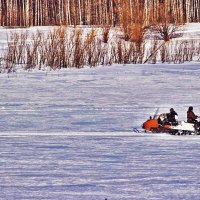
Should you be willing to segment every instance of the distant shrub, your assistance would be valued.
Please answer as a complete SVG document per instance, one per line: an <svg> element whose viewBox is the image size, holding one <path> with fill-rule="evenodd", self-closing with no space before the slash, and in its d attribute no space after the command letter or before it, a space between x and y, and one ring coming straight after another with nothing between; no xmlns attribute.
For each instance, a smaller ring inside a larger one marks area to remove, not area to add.
<svg viewBox="0 0 200 200"><path fill-rule="evenodd" d="M144 40L144 35L138 34L144 29L137 24L133 29L139 31L130 36L133 38L126 42L123 38L116 37L115 40L106 40L106 42L102 40L102 35L97 34L97 30L93 29L86 33L84 29L74 28L74 29L62 26L47 33L43 33L39 31L31 35L26 32L14 32L13 30L8 38L7 47L0 59L0 72L16 72L18 65L22 66L26 70L30 70L36 68L41 69L46 68L54 70L64 68L82 68L85 66L94 67L100 65L112 65L113 63L124 64L128 64L155 63L159 62L166 63L180 63L200 60L200 41L196 40L180 41L182 40L171 40L166 43L165 41L153 39L151 43L146 44Z"/></svg>

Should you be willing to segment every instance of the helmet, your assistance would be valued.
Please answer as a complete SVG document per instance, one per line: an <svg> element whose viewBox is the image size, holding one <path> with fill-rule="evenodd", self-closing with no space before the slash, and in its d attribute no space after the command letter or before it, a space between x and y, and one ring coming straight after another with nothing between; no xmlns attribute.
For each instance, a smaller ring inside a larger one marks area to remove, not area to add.
<svg viewBox="0 0 200 200"><path fill-rule="evenodd" d="M172 108L170 108L170 112L174 111L174 109Z"/></svg>
<svg viewBox="0 0 200 200"><path fill-rule="evenodd" d="M193 107L191 105L188 110L191 111L193 110Z"/></svg>

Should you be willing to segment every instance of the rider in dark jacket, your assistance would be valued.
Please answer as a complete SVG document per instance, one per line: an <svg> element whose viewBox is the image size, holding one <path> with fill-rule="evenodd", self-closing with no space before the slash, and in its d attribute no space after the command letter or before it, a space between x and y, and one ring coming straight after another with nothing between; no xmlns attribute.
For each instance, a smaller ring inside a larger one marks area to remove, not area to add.
<svg viewBox="0 0 200 200"><path fill-rule="evenodd" d="M170 113L167 114L168 123L169 122L174 124L177 123L176 118L175 120L175 116L179 116L178 115L172 107L170 110Z"/></svg>

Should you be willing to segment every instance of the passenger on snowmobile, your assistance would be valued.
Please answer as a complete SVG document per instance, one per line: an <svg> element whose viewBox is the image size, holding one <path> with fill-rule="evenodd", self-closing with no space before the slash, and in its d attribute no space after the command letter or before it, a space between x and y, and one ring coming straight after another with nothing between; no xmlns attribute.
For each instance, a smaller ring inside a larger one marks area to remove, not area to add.
<svg viewBox="0 0 200 200"><path fill-rule="evenodd" d="M188 109L187 114L187 121L188 123L192 123L196 124L197 122L197 120L195 120L199 117L198 116L194 114L193 109L193 108L191 105Z"/></svg>
<svg viewBox="0 0 200 200"><path fill-rule="evenodd" d="M200 121L199 123L196 119L198 118L198 116L194 114L193 109L193 108L191 105L188 109L187 114L187 122L189 123L193 123L196 130L200 131L199 129L200 127Z"/></svg>
<svg viewBox="0 0 200 200"><path fill-rule="evenodd" d="M176 118L177 115L178 117L178 115L172 107L170 110L170 113L167 114L167 118L168 122L174 125L178 124L177 123Z"/></svg>

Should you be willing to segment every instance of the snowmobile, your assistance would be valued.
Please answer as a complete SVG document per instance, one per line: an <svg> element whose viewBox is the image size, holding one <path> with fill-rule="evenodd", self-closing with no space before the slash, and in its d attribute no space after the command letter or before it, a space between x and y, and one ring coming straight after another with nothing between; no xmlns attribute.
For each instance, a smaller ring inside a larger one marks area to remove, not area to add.
<svg viewBox="0 0 200 200"><path fill-rule="evenodd" d="M151 117L146 121L143 123L142 128L145 129L145 132L160 133L168 133L172 135L200 135L200 127L192 123L190 123L183 121L178 121L176 117L176 122L169 122L167 118L167 114L165 113L161 113L163 114L157 115L155 114L153 118Z"/></svg>

